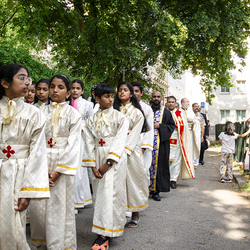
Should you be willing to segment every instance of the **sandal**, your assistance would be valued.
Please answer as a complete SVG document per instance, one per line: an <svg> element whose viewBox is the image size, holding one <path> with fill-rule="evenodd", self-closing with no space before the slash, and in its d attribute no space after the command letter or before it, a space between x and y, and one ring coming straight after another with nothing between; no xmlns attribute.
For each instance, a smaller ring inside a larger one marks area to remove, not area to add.
<svg viewBox="0 0 250 250"><path fill-rule="evenodd" d="M139 212L137 216L135 216L139 219L135 220L132 219L128 222L127 227L130 228L134 228L138 227L139 221L140 219ZM132 217L133 219L133 214Z"/></svg>

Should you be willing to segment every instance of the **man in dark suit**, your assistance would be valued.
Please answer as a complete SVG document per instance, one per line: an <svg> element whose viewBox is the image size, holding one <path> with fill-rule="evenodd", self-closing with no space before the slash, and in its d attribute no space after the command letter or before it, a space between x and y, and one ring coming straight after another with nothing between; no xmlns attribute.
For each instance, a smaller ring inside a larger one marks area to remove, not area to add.
<svg viewBox="0 0 250 250"><path fill-rule="evenodd" d="M204 139L202 143L201 144L201 148L200 152L199 163L202 163L200 164L204 165L204 154L205 150L209 147L208 146L206 139L208 139L209 135L209 128L207 119L206 114L201 113L201 108L199 105L199 111L200 113L203 117L205 121L206 126L205 127L205 131L203 137Z"/></svg>

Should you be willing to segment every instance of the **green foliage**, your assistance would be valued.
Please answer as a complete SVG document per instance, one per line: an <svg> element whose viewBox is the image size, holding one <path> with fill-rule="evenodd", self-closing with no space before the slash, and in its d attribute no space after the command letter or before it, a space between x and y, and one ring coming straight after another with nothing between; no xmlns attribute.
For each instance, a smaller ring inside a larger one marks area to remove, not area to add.
<svg viewBox="0 0 250 250"><path fill-rule="evenodd" d="M72 76L69 72L62 70L51 69L44 63L43 63L39 57L32 56L27 48L20 46L16 46L12 43L6 41L5 43L1 44L0 45L0 66L7 64L14 63L20 64L25 66L29 71L30 72L30 76L33 80L37 81L42 78L46 78L50 79L53 75L61 73L66 75L72 80L77 78L82 80L84 80L79 77ZM91 86L85 84L85 94L89 96L90 96L90 92Z"/></svg>
<svg viewBox="0 0 250 250"><path fill-rule="evenodd" d="M17 1L3 0L0 4L0 39L7 37L26 45L30 49L41 50L44 41L49 41L53 47L54 61L59 69L68 71L73 75L79 75L90 85L101 82L105 82L115 86L122 78L122 68L129 69L136 66L138 73L126 71L126 81L140 79L150 91L153 87L147 70L148 66L153 66L159 59L161 68L167 70L174 76L178 77L184 70L191 69L193 74L200 75L202 88L207 96L207 101L211 104L213 86L231 87L231 78L229 71L235 67L232 57L232 53L241 58L243 66L247 50L246 39L249 35L250 14L247 1L237 0L201 0L197 1L185 0L170 0L166 1L144 0L126 0L122 1L112 0L23 0Z"/></svg>

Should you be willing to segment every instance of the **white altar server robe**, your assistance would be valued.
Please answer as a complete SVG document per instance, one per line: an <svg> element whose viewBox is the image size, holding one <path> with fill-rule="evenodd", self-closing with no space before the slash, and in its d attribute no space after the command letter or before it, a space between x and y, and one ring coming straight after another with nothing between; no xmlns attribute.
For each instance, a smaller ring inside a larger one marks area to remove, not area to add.
<svg viewBox="0 0 250 250"><path fill-rule="evenodd" d="M149 127L149 131L140 134L141 145L141 149L142 148L146 149L143 156L144 156L144 162L145 168L147 175L148 180L148 184L150 184L150 174L149 169L151 165L152 161L153 140L154 138L154 127L153 122L154 120L152 108L148 105L141 101L139 102L143 111Z"/></svg>
<svg viewBox="0 0 250 250"><path fill-rule="evenodd" d="M76 99L77 103L77 107L80 114L82 118L82 128L81 133L82 131L81 144L81 149L80 154L79 163L76 174L75 181L75 207L78 208L83 208L83 207L92 203L92 198L90 189L88 173L87 168L80 167L82 166L82 160L84 149L84 143L85 145L84 136L84 132L86 120L93 114L93 108L91 103L84 99L81 96Z"/></svg>
<svg viewBox="0 0 250 250"><path fill-rule="evenodd" d="M26 210L21 212L13 210L18 207L18 198L46 198L50 197L48 175L48 169L46 155L45 135L44 131L45 125L45 117L39 110L30 104L24 103L23 98L17 98L10 101L5 95L0 101L0 191L0 249L5 250L30 249L26 240ZM9 111L8 117L10 118L8 125L4 121L3 116L7 107Z"/></svg>
<svg viewBox="0 0 250 250"><path fill-rule="evenodd" d="M128 157L127 162L128 169L127 174L126 182L127 188L127 207L129 212L137 212L145 210L148 204L148 181L147 176L144 165L144 161L142 153L141 148L140 136L144 121L144 117L140 110L136 108L130 103L125 106L122 105L120 109L126 116L129 122L129 126L128 135L125 148Z"/></svg>
<svg viewBox="0 0 250 250"><path fill-rule="evenodd" d="M112 237L117 237L123 234L125 222L126 198L126 185L127 157L125 151L125 146L128 130L128 121L124 115L111 107L112 108L103 110L99 109L96 113L87 120L85 130L85 136L86 144L84 152L83 166L88 167L96 167L97 169L106 162L107 159L111 159L115 162L104 175L101 179L96 178L93 173L92 178L94 209L92 232L102 235Z"/></svg>
<svg viewBox="0 0 250 250"><path fill-rule="evenodd" d="M53 250L76 249L76 236L75 225L74 202L75 180L75 176L79 161L81 132L81 117L78 111L66 102L60 104L52 103L44 107L41 111L46 115L47 123L45 131L47 147L48 166L49 172L55 171L62 174L56 182L54 187L50 187L51 198L47 200L35 200L31 202L30 207L31 241L36 246L46 245L47 249ZM53 134L52 119L53 109L56 107L53 105L60 105L62 109L58 122L56 143L52 140Z"/></svg>

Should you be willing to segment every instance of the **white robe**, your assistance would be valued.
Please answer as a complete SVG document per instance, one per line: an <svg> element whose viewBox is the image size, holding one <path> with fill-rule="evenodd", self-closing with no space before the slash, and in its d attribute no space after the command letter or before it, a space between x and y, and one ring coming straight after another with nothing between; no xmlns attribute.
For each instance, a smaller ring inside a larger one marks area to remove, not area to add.
<svg viewBox="0 0 250 250"><path fill-rule="evenodd" d="M53 136L52 117L54 107L52 103L44 107L42 111L45 115L47 119L47 123L45 131L47 146L48 166L49 172L55 171L62 174L56 182L54 187L50 187L51 198L47 200L35 200L31 202L30 207L31 241L35 246L47 245L47 249L53 250L72 249L76 249L76 238L75 225L74 202L75 176L79 161L81 130L81 117L78 111L66 102L65 103L57 104L63 108L58 120L57 135L56 144L51 140Z"/></svg>
<svg viewBox="0 0 250 250"><path fill-rule="evenodd" d="M179 179L186 179L195 178L193 160L192 161L193 157L192 158L193 151L191 147L192 143L191 142L188 125L187 120L182 111L180 114L184 125L183 138L183 143L186 156L184 160L184 153L181 147L180 139L180 135L178 129L180 129L179 125L176 128L171 136L170 143L170 155L169 159L170 163L170 181L176 181ZM171 111L173 118L178 125L177 121L178 118L175 113L176 109L172 111Z"/></svg>
<svg viewBox="0 0 250 250"><path fill-rule="evenodd" d="M38 100L38 102L34 104L34 106L40 109L41 109L46 105L48 104L47 100L44 104L42 101Z"/></svg>
<svg viewBox="0 0 250 250"><path fill-rule="evenodd" d="M153 140L154 138L154 127L153 122L154 120L152 108L148 105L141 101L139 102L143 111L149 127L149 131L144 133L141 133L140 136L141 144L141 148L142 148L146 149L143 156L144 156L144 161L145 169L147 174L148 182L148 186L150 183L150 174L149 169L151 165L152 161Z"/></svg>
<svg viewBox="0 0 250 250"><path fill-rule="evenodd" d="M125 146L128 130L128 122L125 116L112 108L103 110L99 109L96 113L87 120L85 130L85 134L86 146L84 151L83 166L88 167L96 167L97 169L106 162L107 159L111 159L115 162L104 175L101 179L96 178L93 173L92 178L94 209L92 232L102 235L112 237L117 237L123 234L125 222L126 196L126 185L127 157L125 151Z"/></svg>
<svg viewBox="0 0 250 250"><path fill-rule="evenodd" d="M13 99L11 106L14 107L16 102L16 109L13 110L13 118L9 124L3 124L3 116L9 101L9 99L4 95L0 101L0 191L0 250L15 250L20 249L25 250L30 249L26 240L26 210L20 212L13 209L18 207L18 198L47 198L51 195L49 191L48 172L46 154L45 135L44 131L45 125L45 117L39 110L30 104L24 103L23 98L19 98Z"/></svg>
<svg viewBox="0 0 250 250"><path fill-rule="evenodd" d="M192 120L193 121L188 123L190 134L190 138L192 142L193 154L193 162L195 166L198 166L199 164L199 159L201 140L201 132L200 123L198 119L195 115L191 108L189 108L186 110L181 109L187 118L192 119Z"/></svg>
<svg viewBox="0 0 250 250"><path fill-rule="evenodd" d="M148 182L147 175L145 170L143 158L141 148L140 136L144 121L144 117L140 110L136 108L130 103L125 106L121 105L120 111L125 114L129 121L129 132L126 143L125 149L128 157L127 162L127 166L128 168L126 181L127 189L127 207L129 212L139 212L145 210L148 205Z"/></svg>
<svg viewBox="0 0 250 250"><path fill-rule="evenodd" d="M92 198L90 189L88 173L87 168L80 167L82 166L82 160L84 149L84 143L85 145L84 136L84 132L86 120L87 119L93 114L93 109L91 103L87 101L80 96L76 99L77 103L77 107L80 114L81 114L82 120L82 129L81 146L80 157L75 179L75 208L83 208L83 207L92 203Z"/></svg>

